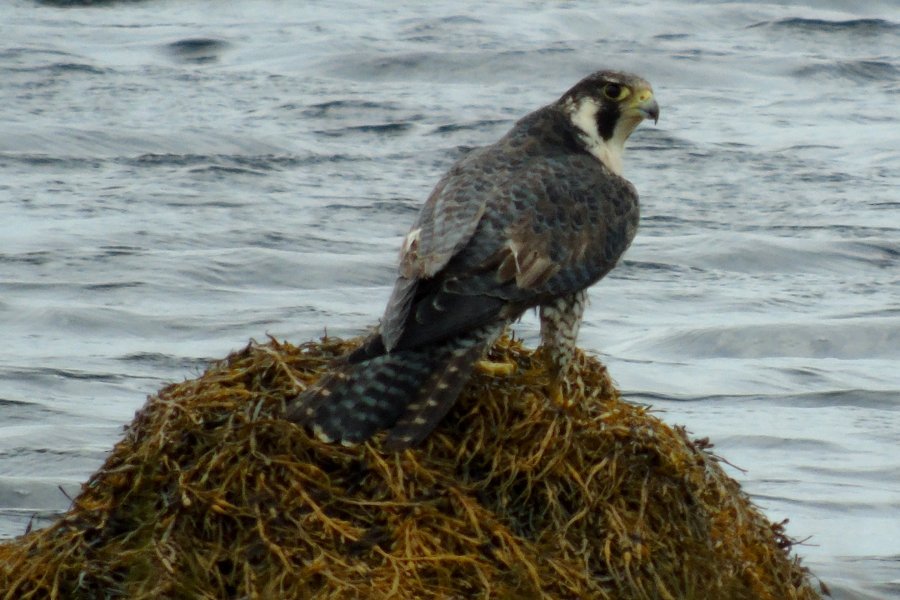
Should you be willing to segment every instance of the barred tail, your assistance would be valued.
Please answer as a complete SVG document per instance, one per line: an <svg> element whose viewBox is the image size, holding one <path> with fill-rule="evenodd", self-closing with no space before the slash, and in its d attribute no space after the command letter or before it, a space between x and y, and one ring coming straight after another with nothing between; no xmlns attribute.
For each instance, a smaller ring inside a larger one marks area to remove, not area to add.
<svg viewBox="0 0 900 600"><path fill-rule="evenodd" d="M419 443L433 430L453 405L471 374L474 365L486 348L502 330L502 324L492 324L430 347L402 350L369 358L356 363L346 361L288 403L287 418L310 427L320 439L351 444L363 442L382 429L390 429L385 448L399 449Z"/></svg>
<svg viewBox="0 0 900 600"><path fill-rule="evenodd" d="M412 402L406 405L403 414L389 432L385 444L386 449L400 449L418 444L428 436L453 406L472 373L475 364L502 331L504 325L489 325L450 340L441 348L441 359L437 361L428 377L421 386Z"/></svg>

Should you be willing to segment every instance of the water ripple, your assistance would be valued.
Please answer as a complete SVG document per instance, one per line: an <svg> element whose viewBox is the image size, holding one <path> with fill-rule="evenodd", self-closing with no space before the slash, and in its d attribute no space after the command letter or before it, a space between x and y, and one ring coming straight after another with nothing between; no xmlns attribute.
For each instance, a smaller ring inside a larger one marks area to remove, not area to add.
<svg viewBox="0 0 900 600"><path fill-rule="evenodd" d="M765 27L777 30L784 30L797 33L819 33L855 35L868 37L878 35L900 32L900 24L888 20L875 18L865 18L841 20L829 20L813 18L792 17L778 20L759 22L749 26L749 28Z"/></svg>
<svg viewBox="0 0 900 600"><path fill-rule="evenodd" d="M859 83L874 82L881 84L889 82L896 82L900 77L900 68L890 62L879 60L849 60L845 61L832 61L821 63L812 63L793 70L792 74L796 77L803 79L845 79Z"/></svg>

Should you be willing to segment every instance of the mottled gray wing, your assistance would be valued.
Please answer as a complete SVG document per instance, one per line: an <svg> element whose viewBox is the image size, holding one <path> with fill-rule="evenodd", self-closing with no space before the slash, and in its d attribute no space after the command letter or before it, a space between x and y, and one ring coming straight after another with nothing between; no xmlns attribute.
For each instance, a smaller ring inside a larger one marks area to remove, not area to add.
<svg viewBox="0 0 900 600"><path fill-rule="evenodd" d="M497 319L515 319L526 309L585 289L612 269L635 235L638 221L637 194L629 182L611 174L594 159L582 154L560 154L553 156L539 155L528 161L487 194L484 213L470 239L433 278L421 282L411 302L396 347L409 348L447 338Z"/></svg>
<svg viewBox="0 0 900 600"><path fill-rule="evenodd" d="M522 209L514 211L513 223L496 223L505 227L506 244L487 262L497 262L496 277L498 281L514 283L510 288L501 287L505 300L533 305L545 300L575 293L595 283L614 267L635 236L639 219L637 191L627 180L612 174L590 157L569 155L549 160L537 165L511 187L510 194Z"/></svg>
<svg viewBox="0 0 900 600"><path fill-rule="evenodd" d="M395 347L402 333L420 280L433 277L468 243L484 213L486 204L490 195L488 191L492 184L482 166L481 157L486 149L476 149L456 163L435 187L406 238L401 250L399 262L399 274L381 322L380 330L384 346L389 351Z"/></svg>

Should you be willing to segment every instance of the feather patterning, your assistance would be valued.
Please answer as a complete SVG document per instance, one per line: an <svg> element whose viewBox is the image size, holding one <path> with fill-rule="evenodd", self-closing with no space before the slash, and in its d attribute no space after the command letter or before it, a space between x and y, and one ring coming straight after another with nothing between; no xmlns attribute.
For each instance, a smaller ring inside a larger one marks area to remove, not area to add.
<svg viewBox="0 0 900 600"><path fill-rule="evenodd" d="M385 448L398 449L420 443L449 411L469 378L477 361L507 325L531 307L540 309L542 346L552 365L553 395L558 398L572 358L589 287L612 269L633 240L638 226L638 197L633 185L622 177L622 152L626 139L644 118L658 119L659 110L649 83L629 73L600 71L582 80L555 102L524 117L496 144L474 150L457 162L436 185L402 245L397 280L379 327L356 351L338 361L330 373L289 401L287 417L312 429L320 438L350 444L365 441L379 430L389 429Z"/></svg>

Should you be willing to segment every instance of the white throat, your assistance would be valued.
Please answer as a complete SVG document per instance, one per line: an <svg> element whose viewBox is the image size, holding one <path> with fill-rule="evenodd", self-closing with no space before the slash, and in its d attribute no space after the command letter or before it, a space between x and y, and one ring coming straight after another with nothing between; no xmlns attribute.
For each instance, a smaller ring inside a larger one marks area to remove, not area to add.
<svg viewBox="0 0 900 600"><path fill-rule="evenodd" d="M583 140L588 151L611 171L617 175L622 176L624 144L634 127L626 128L619 127L623 123L617 123L612 136L609 140L604 140L599 133L596 119L600 106L594 99L587 97L575 102L570 100L565 107L573 124L581 131Z"/></svg>

